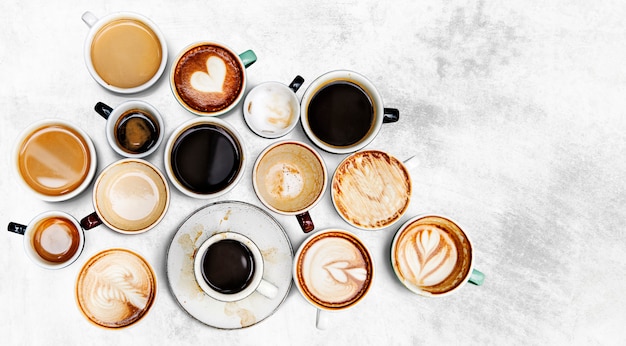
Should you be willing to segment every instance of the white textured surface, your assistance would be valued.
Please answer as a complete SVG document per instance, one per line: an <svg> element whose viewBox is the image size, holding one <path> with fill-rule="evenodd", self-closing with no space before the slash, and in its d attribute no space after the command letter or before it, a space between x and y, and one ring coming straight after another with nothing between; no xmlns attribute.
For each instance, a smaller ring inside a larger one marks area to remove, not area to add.
<svg viewBox="0 0 626 346"><path fill-rule="evenodd" d="M622 1L433 1L326 0L311 2L275 1L76 1L49 2L8 0L0 3L0 116L1 224L11 221L26 223L39 212L59 208L79 218L92 212L90 190L69 202L45 203L24 192L14 181L9 153L19 132L36 120L53 117L74 121L89 134L98 148L99 170L118 158L105 139L105 121L92 110L98 100L113 106L135 97L153 104L163 115L167 135L181 122L196 117L178 105L165 78L140 95L122 96L108 93L90 77L83 60L83 42L88 30L80 18L85 9L99 16L124 9L141 13L155 21L168 40L170 57L192 42L206 39L222 42L240 52L253 48L259 60L248 69L249 87L271 80L288 83L299 73L306 80L299 97L314 78L332 69L353 69L374 81L388 106L400 108L401 122L386 125L368 148L383 149L402 159L416 156L411 168L415 186L413 203L403 220L425 210L446 214L460 222L475 243L476 267L487 275L484 287L465 286L456 295L434 300L413 295L394 278L389 263L389 247L395 228L373 232L353 230L333 211L329 194L311 213L318 228L339 227L354 231L367 245L374 256L376 275L370 294L352 310L332 315L329 330L315 330L315 312L293 288L277 313L258 325L239 331L218 331L193 320L176 304L168 288L165 271L165 255L169 242L184 218L208 201L194 200L174 190L169 213L156 228L140 235L121 235L102 226L87 232L84 253L73 265L58 271L41 270L24 255L21 236L4 231L0 244L0 328L3 344L168 344L185 345L208 344L366 344L624 344L626 340L626 254L626 190L624 186L626 139L626 4ZM156 270L159 286L157 301L147 317L130 328L117 332L91 326L78 310L72 293L79 268L92 255L109 247L126 247L143 254ZM240 107L221 118L233 124L243 135L252 158L273 141L255 136L245 125ZM238 199L259 205L250 180L253 160L247 161L246 175L233 190L218 199ZM274 215L286 228L295 249L304 238L294 217ZM331 173L343 155L323 155ZM163 169L163 145L149 160ZM306 140L300 125L286 138Z"/></svg>

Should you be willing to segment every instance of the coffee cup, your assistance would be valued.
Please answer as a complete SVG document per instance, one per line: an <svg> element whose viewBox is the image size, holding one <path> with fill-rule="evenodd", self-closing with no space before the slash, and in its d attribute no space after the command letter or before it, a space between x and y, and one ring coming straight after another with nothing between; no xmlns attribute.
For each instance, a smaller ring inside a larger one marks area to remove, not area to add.
<svg viewBox="0 0 626 346"><path fill-rule="evenodd" d="M316 308L318 312L316 322L318 328L325 329L327 322L322 311L341 311L354 306L364 298L369 290L373 281L374 267L370 253L363 243L353 234L344 230L336 229L328 229L311 234L300 246L294 257L293 274L295 285L305 300Z"/></svg>
<svg viewBox="0 0 626 346"><path fill-rule="evenodd" d="M207 239L196 251L194 259L194 273L197 283L207 295L219 301L230 302L241 300L256 292L267 298L271 299L275 297L278 291L277 287L263 278L264 270L264 264L263 257L258 247L250 239L243 235L235 232L222 232L214 235Z"/></svg>
<svg viewBox="0 0 626 346"><path fill-rule="evenodd" d="M315 228L309 212L323 197L327 184L327 172L325 164L321 156L311 147L301 142L295 141L280 141L269 146L259 154L254 166L252 179L255 192L261 202L268 208L277 213L285 215L295 215L303 231L307 233Z"/></svg>
<svg viewBox="0 0 626 346"><path fill-rule="evenodd" d="M19 137L13 152L13 160L19 183L32 192L40 199L51 202L64 201L77 196L89 186L95 174L97 160L95 147L87 134L81 129L67 121L56 119L45 119L28 126Z"/></svg>
<svg viewBox="0 0 626 346"><path fill-rule="evenodd" d="M309 139L317 146L324 150L332 153L343 154L354 152L364 147L372 141L380 130L383 123L395 122L399 120L399 111L394 108L384 108L381 96L373 84L364 76L355 72L346 70L337 70L322 75L312 82L304 93L301 102L301 122L304 130Z"/></svg>
<svg viewBox="0 0 626 346"><path fill-rule="evenodd" d="M332 178L331 189L332 202L339 215L352 226L366 230L376 230L388 227L397 222L405 213L408 209L412 192L412 183L409 172L404 163L388 153L377 150L362 150L348 156L338 165Z"/></svg>
<svg viewBox="0 0 626 346"><path fill-rule="evenodd" d="M289 86L278 82L268 82L262 83L254 87L247 95L243 104L243 111L244 119L251 130L261 137L270 138L276 138L284 136L292 130L296 125L298 121L300 113L300 105L296 93L301 86L304 80L301 76L296 76Z"/></svg>
<svg viewBox="0 0 626 346"><path fill-rule="evenodd" d="M73 263L80 255L84 246L84 234L77 220L70 215L60 211L48 211L35 216L28 225L10 222L8 226L8 231L23 235L24 249L27 255L33 262L42 267L48 269L59 269L67 266Z"/></svg>
<svg viewBox="0 0 626 346"><path fill-rule="evenodd" d="M83 265L76 279L75 294L77 305L81 313L94 325L107 329L119 329L131 326L146 316L155 301L157 292L157 280L154 271L148 262L140 255L128 249L114 248L102 251L94 255Z"/></svg>
<svg viewBox="0 0 626 346"><path fill-rule="evenodd" d="M126 234L136 234L145 232L151 229L161 221L168 209L170 198L169 186L164 175L155 166L144 160L127 158L113 163L106 167L100 174L94 184L92 201L95 209L93 213L81 219L80 223L83 228L87 230L103 224L115 231Z"/></svg>
<svg viewBox="0 0 626 346"><path fill-rule="evenodd" d="M162 141L164 134L164 127L163 120L158 110L147 102L136 100L132 100L121 103L114 109L104 103L98 102L93 109L107 121L105 131L109 145L113 148L115 152L122 156L134 158L140 158L148 156L156 150Z"/></svg>
<svg viewBox="0 0 626 346"><path fill-rule="evenodd" d="M167 175L174 186L180 191L188 196L201 199L213 198L224 194L231 190L240 180L243 175L247 158L247 152L240 135L232 125L220 119L203 117L192 119L180 125L171 135L166 145L164 161Z"/></svg>
<svg viewBox="0 0 626 346"><path fill-rule="evenodd" d="M482 286L484 279L484 274L474 268L474 253L471 241L467 235L458 224L447 217L434 214L425 214L413 217L404 223L395 234L391 246L391 263L396 276L403 285L411 291L423 296L434 297L441 297L451 294L459 289L467 282Z"/></svg>
<svg viewBox="0 0 626 346"><path fill-rule="evenodd" d="M226 113L235 107L243 97L247 85L246 69L256 61L257 57L251 49L237 55L232 49L220 43L212 42L196 42L184 48L175 59L171 69L170 80L171 89L178 102L187 110L197 115L204 116L216 116Z"/></svg>
<svg viewBox="0 0 626 346"><path fill-rule="evenodd" d="M135 93L145 90L150 87L159 79L166 67L168 51L165 38L157 26L149 19L139 14L128 12L117 12L98 18L92 13L88 11L82 15L82 19L90 28L85 41L84 52L84 57L87 68L93 79L103 87L111 91L124 94Z"/></svg>

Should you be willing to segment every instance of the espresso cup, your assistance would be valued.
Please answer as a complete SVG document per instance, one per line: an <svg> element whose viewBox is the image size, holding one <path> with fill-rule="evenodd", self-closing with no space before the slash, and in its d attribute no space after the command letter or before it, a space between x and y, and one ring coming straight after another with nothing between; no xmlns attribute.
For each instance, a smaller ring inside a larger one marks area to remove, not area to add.
<svg viewBox="0 0 626 346"><path fill-rule="evenodd" d="M209 42L196 42L183 49L176 58L171 69L170 80L171 89L178 102L187 110L197 115L204 116L216 116L226 113L235 107L242 98L246 88L247 79L246 74L246 68L253 64L257 58L253 50L248 50L238 55L231 49L221 43Z"/></svg>
<svg viewBox="0 0 626 346"><path fill-rule="evenodd" d="M224 232L213 235L202 244L196 252L194 259L194 272L197 283L207 295L219 301L230 302L241 300L256 292L270 299L274 298L278 291L277 287L263 278L264 270L264 260L259 248L248 238L241 234L233 232Z"/></svg>
<svg viewBox="0 0 626 346"><path fill-rule="evenodd" d="M325 164L321 156L311 147L301 142L295 141L281 141L268 146L258 157L254 165L252 181L255 192L261 202L268 208L277 213L285 215L295 215L303 231L307 233L314 229L314 224L310 216L309 212L323 197L327 184L327 172Z"/></svg>
<svg viewBox="0 0 626 346"><path fill-rule="evenodd" d="M232 125L218 118L196 118L183 123L172 133L166 145L164 161L167 175L174 186L183 193L191 197L202 199L214 198L224 194L231 190L240 180L243 175L247 156L246 150L240 135Z"/></svg>
<svg viewBox="0 0 626 346"><path fill-rule="evenodd" d="M40 199L51 202L64 201L77 196L89 186L95 174L97 161L95 148L89 136L82 130L69 122L58 119L45 119L28 126L19 137L13 152L13 162L16 169L19 183L32 192Z"/></svg>
<svg viewBox="0 0 626 346"><path fill-rule="evenodd" d="M472 244L468 236L457 223L446 217L434 214L426 214L413 217L401 226L394 237L391 246L391 261L394 272L401 283L411 291L423 296L434 297L442 297L457 291L468 281L476 285L482 285L484 278L484 274L474 268L474 254Z"/></svg>
<svg viewBox="0 0 626 346"><path fill-rule="evenodd" d="M270 138L276 138L284 136L294 128L299 118L300 112L300 105L296 93L301 86L304 80L301 76L296 76L292 82L288 86L278 82L268 82L262 83L254 87L247 95L243 104L243 111L244 119L251 130L261 137Z"/></svg>
<svg viewBox="0 0 626 346"><path fill-rule="evenodd" d="M157 280L154 271L150 265L142 256L128 249L113 248L102 251L92 256L82 267L76 280L75 293L76 302L81 313L94 325L107 329L121 329L134 324L146 316L155 301L157 292Z"/></svg>
<svg viewBox="0 0 626 346"><path fill-rule="evenodd" d="M163 120L159 112L153 106L146 102L137 100L127 101L119 105L114 109L104 103L98 102L93 109L107 121L105 131L109 145L113 148L115 152L122 156L134 158L142 158L150 155L158 148L164 136L164 127Z"/></svg>
<svg viewBox="0 0 626 346"><path fill-rule="evenodd" d="M23 235L24 249L28 257L36 264L46 269L59 269L67 266L73 263L80 255L84 246L84 234L77 220L68 214L60 211L49 211L40 214L33 218L28 225L10 222L8 226L8 231Z"/></svg>
<svg viewBox="0 0 626 346"><path fill-rule="evenodd" d="M404 163L388 153L377 150L364 150L349 155L338 165L332 178L331 189L332 202L336 210L342 218L352 226L366 230L376 230L388 227L397 222L408 209L410 203L412 191L412 183L409 172Z"/></svg>
<svg viewBox="0 0 626 346"><path fill-rule="evenodd" d="M344 230L336 229L328 229L311 234L301 245L297 251L294 258L293 273L294 281L298 290L305 299L318 310L316 323L318 328L324 329L327 323L322 311L340 311L352 307L361 301L370 289L373 280L374 266L370 253L363 243L353 234Z"/></svg>
<svg viewBox="0 0 626 346"><path fill-rule="evenodd" d="M82 20L91 28L85 40L84 57L87 68L93 79L103 87L111 91L124 94L135 93L145 90L151 86L159 79L166 67L168 51L165 38L157 26L149 19L139 14L128 12L117 12L98 18L92 13L88 11L82 15Z"/></svg>
<svg viewBox="0 0 626 346"><path fill-rule="evenodd" d="M378 133L383 123L395 122L399 120L399 110L392 108L384 108L381 96L373 84L365 77L355 72L346 70L337 70L325 74L319 77L311 83L303 95L301 103L301 123L306 134L313 143L324 150L333 153L342 154L354 152L364 147L372 141Z"/></svg>
<svg viewBox="0 0 626 346"><path fill-rule="evenodd" d="M113 163L106 167L97 178L93 188L93 204L96 211L80 220L80 224L85 230L104 224L114 231L126 234L136 234L145 232L151 229L161 221L168 209L170 198L169 186L164 175L155 166L144 160L127 158Z"/></svg>

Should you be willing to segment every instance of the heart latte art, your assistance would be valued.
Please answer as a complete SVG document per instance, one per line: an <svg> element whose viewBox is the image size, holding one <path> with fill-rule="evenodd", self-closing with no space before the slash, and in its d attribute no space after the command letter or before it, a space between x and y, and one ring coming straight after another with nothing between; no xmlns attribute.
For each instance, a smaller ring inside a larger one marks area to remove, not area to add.
<svg viewBox="0 0 626 346"><path fill-rule="evenodd" d="M190 82L192 87L198 91L207 92L222 92L223 85L226 74L226 66L223 60L214 56L210 56L207 60L206 64L207 68L207 72L199 71L194 72L191 76Z"/></svg>

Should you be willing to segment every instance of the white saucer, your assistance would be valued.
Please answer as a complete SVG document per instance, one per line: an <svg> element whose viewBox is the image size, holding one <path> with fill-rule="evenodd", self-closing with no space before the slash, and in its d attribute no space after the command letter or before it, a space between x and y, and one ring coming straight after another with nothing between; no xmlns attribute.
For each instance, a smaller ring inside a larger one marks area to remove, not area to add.
<svg viewBox="0 0 626 346"><path fill-rule="evenodd" d="M170 288L179 305L190 315L206 325L221 329L237 329L251 326L271 316L284 301L292 285L291 267L293 260L293 250L290 241L281 225L270 215L258 207L244 202L234 201L223 201L210 204L194 212L181 226L173 238L167 253L167 275ZM278 293L273 299L269 299L256 292L239 301L227 303L216 300L207 295L199 286L194 275L194 254L204 241L214 234L226 231L237 232L250 238L260 249L264 260L264 278L278 287Z"/></svg>

